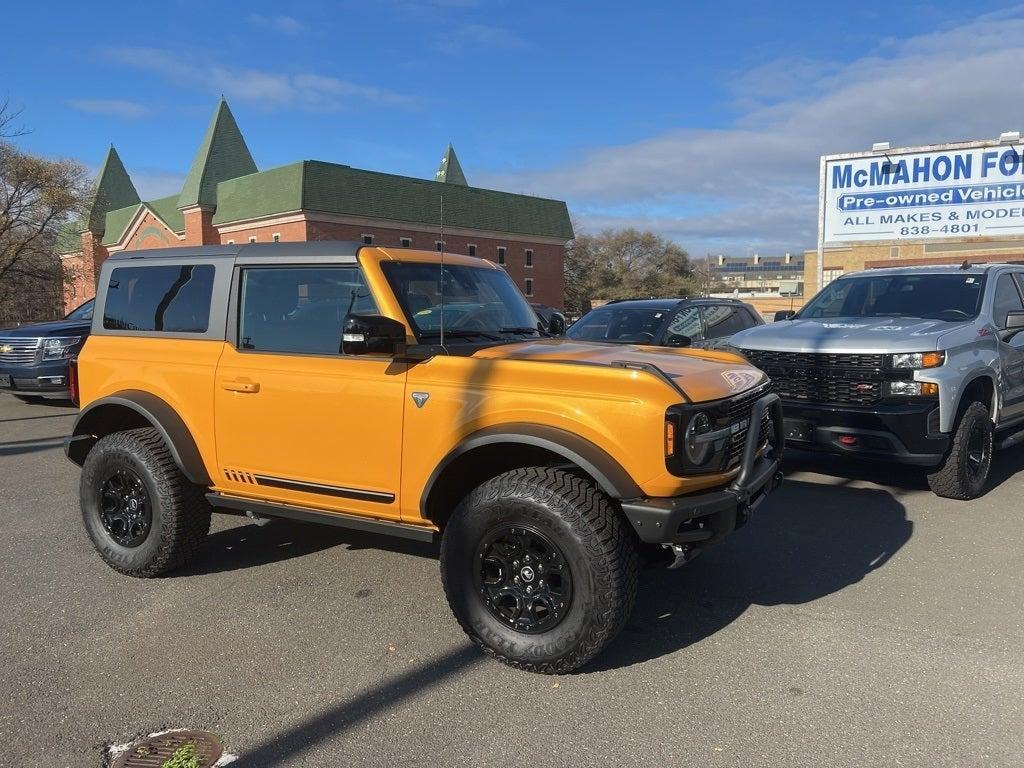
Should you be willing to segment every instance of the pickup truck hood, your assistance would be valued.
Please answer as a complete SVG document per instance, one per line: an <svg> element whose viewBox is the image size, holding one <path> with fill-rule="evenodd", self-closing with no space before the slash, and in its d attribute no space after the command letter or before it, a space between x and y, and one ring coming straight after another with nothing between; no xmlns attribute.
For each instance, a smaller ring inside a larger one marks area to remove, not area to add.
<svg viewBox="0 0 1024 768"><path fill-rule="evenodd" d="M733 336L730 341L731 346L741 349L771 350L789 352L870 353L916 352L934 351L940 348L940 337L950 332L969 326L971 322L953 322L902 317L877 318L840 317L819 319L799 319L777 322L744 330Z"/></svg>
<svg viewBox="0 0 1024 768"><path fill-rule="evenodd" d="M477 351L473 356L478 359L532 360L613 367L652 365L673 380L692 402L701 402L729 397L750 389L767 381L767 376L734 354L707 350L673 348L653 346L587 342L558 338L494 346Z"/></svg>

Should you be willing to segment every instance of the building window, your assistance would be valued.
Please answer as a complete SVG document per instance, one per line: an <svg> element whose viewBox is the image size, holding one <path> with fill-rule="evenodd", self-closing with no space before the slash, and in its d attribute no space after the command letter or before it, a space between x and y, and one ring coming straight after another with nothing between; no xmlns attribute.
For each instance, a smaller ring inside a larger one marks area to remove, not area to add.
<svg viewBox="0 0 1024 768"><path fill-rule="evenodd" d="M227 242L227 244L235 244L235 240L233 239L229 239L225 242Z"/></svg>
<svg viewBox="0 0 1024 768"><path fill-rule="evenodd" d="M497 264L504 266L506 263L506 247L500 245L497 249Z"/></svg>
<svg viewBox="0 0 1024 768"><path fill-rule="evenodd" d="M407 247L405 248L411 247L412 243L412 239L408 237L400 237L400 243L401 247Z"/></svg>
<svg viewBox="0 0 1024 768"><path fill-rule="evenodd" d="M533 279L529 278L525 278L525 294L528 298L533 296Z"/></svg>
<svg viewBox="0 0 1024 768"><path fill-rule="evenodd" d="M374 236L371 234L362 234L362 241L364 245L373 245Z"/></svg>
<svg viewBox="0 0 1024 768"><path fill-rule="evenodd" d="M444 241L438 240L436 241L435 242L435 247L436 251L441 252L446 244Z"/></svg>
<svg viewBox="0 0 1024 768"><path fill-rule="evenodd" d="M890 248L889 259L899 259L899 246L891 246Z"/></svg>
<svg viewBox="0 0 1024 768"><path fill-rule="evenodd" d="M257 241L257 237L255 236L251 236L247 239L249 243L256 243Z"/></svg>
<svg viewBox="0 0 1024 768"><path fill-rule="evenodd" d="M272 241L276 243L280 242L281 238L281 237L280 233L274 233L272 236Z"/></svg>
<svg viewBox="0 0 1024 768"><path fill-rule="evenodd" d="M472 256L476 256L477 254L476 255L477 246L474 244L469 244L468 247L468 255Z"/></svg>
<svg viewBox="0 0 1024 768"><path fill-rule="evenodd" d="M533 268L533 257L534 253L532 249L525 249L525 267L529 268Z"/></svg>
<svg viewBox="0 0 1024 768"><path fill-rule="evenodd" d="M834 268L832 269L823 269L823 287L827 285L834 280L843 275L843 268Z"/></svg>

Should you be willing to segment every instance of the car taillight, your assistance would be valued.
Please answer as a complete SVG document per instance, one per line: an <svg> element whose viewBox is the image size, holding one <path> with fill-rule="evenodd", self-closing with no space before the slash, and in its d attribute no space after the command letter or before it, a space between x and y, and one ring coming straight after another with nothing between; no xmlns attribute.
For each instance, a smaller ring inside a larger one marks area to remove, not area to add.
<svg viewBox="0 0 1024 768"><path fill-rule="evenodd" d="M68 377L68 383L70 398L76 407L80 405L79 390L79 384L77 364L77 358L69 360Z"/></svg>

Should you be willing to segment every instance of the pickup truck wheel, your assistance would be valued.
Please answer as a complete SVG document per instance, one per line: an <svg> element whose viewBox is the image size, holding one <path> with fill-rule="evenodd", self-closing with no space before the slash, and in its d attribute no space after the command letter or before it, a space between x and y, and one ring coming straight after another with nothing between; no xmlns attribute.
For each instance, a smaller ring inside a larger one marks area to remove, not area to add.
<svg viewBox="0 0 1024 768"><path fill-rule="evenodd" d="M941 497L963 500L973 499L980 495L986 482L991 464L994 444L993 425L988 410L982 403L974 402L967 407L962 414L953 437L950 450L945 460L936 472L928 475L929 486L934 493Z"/></svg>
<svg viewBox="0 0 1024 768"><path fill-rule="evenodd" d="M105 562L117 571L132 576L145 578L157 576L182 565L196 554L210 528L211 510L200 488L187 480L176 465L166 445L155 428L143 428L111 434L100 439L86 457L81 475L80 498L84 525L95 547Z"/></svg>
<svg viewBox="0 0 1024 768"><path fill-rule="evenodd" d="M441 548L441 577L448 602L465 632L485 653L515 668L547 674L567 673L592 659L620 632L632 609L637 589L638 565L636 537L606 497L587 480L562 470L534 467L509 471L480 485L457 507L444 531Z"/></svg>

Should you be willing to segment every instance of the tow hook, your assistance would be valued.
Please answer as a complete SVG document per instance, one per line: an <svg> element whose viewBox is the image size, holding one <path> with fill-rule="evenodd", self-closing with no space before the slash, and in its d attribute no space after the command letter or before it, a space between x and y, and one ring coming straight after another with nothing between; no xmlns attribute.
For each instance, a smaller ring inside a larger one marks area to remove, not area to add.
<svg viewBox="0 0 1024 768"><path fill-rule="evenodd" d="M773 477L772 486L772 490L779 488L783 482L784 476L782 470L777 470Z"/></svg>
<svg viewBox="0 0 1024 768"><path fill-rule="evenodd" d="M663 546L670 551L673 556L673 561L668 565L668 569L677 569L691 560L700 552L690 544L664 544Z"/></svg>

